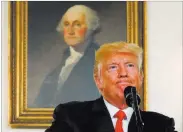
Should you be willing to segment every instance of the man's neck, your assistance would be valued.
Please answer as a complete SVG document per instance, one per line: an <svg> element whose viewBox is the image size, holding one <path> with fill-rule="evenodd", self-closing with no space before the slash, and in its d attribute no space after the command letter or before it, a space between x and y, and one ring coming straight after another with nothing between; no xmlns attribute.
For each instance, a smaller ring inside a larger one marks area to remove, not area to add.
<svg viewBox="0 0 183 132"><path fill-rule="evenodd" d="M130 119L133 112L133 109L130 107L126 107L122 109L119 108L113 105L103 98L104 100L104 102L110 114L111 118L113 117L115 113L119 110L123 110L125 113L126 115L127 113L127 117L128 115Z"/></svg>
<svg viewBox="0 0 183 132"><path fill-rule="evenodd" d="M117 108L122 110L127 108L128 107L126 103L126 100L125 99L121 99L121 100L120 102L118 98L118 100L116 99L117 100L105 98L103 99L105 100L109 103L115 107L117 107Z"/></svg>
<svg viewBox="0 0 183 132"><path fill-rule="evenodd" d="M93 38L91 37L87 39L82 43L81 43L76 46L72 46L68 47L70 48L71 56L73 52L78 52L76 53L84 54L85 51L89 45L93 42Z"/></svg>

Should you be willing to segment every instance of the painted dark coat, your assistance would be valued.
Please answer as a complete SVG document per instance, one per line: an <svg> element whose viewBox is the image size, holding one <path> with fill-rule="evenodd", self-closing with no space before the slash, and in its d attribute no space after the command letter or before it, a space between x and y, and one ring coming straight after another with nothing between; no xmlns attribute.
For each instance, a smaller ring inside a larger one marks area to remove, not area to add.
<svg viewBox="0 0 183 132"><path fill-rule="evenodd" d="M58 104L67 102L72 101L86 101L95 99L99 97L100 97L100 95L94 81L93 76L93 71L95 56L95 51L100 47L96 44L94 43L90 43L86 50L84 54L77 64L75 65L70 74L68 78L61 89L57 90L58 81L60 72L61 72L61 69L64 65L67 58L70 54L68 48L65 52L63 56L62 61L59 66L52 71L52 72L47 75L43 82L41 87L40 92L34 103L36 108L37 107L45 108L50 107L56 107Z"/></svg>

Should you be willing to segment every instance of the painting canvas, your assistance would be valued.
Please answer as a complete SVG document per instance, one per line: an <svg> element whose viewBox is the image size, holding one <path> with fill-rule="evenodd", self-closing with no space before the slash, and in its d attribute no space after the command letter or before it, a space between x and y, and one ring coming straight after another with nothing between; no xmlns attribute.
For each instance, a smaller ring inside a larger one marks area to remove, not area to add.
<svg viewBox="0 0 183 132"><path fill-rule="evenodd" d="M10 114L10 125L13 127L43 127L47 126L51 123L53 108L60 103L64 103L70 101L80 101L91 100L100 96L94 83L93 78L93 65L95 49L93 45L99 46L105 43L116 41L125 41L135 43L141 46L144 50L144 62L143 67L145 76L143 89L141 92L142 101L141 105L142 109L146 109L146 38L146 23L145 8L146 10L145 2L134 2L116 1L118 2L106 1L97 2L91 1L77 1L73 2L69 1L44 2L34 1L28 2L9 2L9 14L10 58L10 107L11 105ZM64 40L63 33L56 30L60 22L62 17L67 10L67 9L75 5L85 5L96 11L100 21L100 30L93 36L92 47L90 47L91 51L86 48L89 52L85 52L81 59L74 65L65 81L60 90L59 78L66 59L68 56L66 55L69 49L68 43Z"/></svg>

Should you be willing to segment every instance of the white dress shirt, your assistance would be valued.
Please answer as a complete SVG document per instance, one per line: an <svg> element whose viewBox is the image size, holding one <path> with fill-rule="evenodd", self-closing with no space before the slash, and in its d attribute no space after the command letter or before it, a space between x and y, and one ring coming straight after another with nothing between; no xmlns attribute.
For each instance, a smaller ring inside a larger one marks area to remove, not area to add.
<svg viewBox="0 0 183 132"><path fill-rule="evenodd" d="M73 47L69 47L70 49L70 56L66 59L65 64L61 69L61 71L59 75L58 86L58 88L61 88L63 85L65 81L66 81L70 74L72 70L77 63L81 58L83 56L84 52L77 52L76 49L75 51Z"/></svg>
<svg viewBox="0 0 183 132"><path fill-rule="evenodd" d="M127 108L123 110L122 110L126 115L127 118L122 121L122 127L124 132L128 132L128 126L133 112L133 108L129 107ZM114 118L114 116L120 109L112 105L104 99L104 102L108 110L114 127L115 128L117 120L117 118Z"/></svg>

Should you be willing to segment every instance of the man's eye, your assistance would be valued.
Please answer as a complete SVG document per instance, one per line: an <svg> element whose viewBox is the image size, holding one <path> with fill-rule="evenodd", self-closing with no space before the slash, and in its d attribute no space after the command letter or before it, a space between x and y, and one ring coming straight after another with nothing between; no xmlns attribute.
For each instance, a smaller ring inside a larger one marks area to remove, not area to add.
<svg viewBox="0 0 183 132"><path fill-rule="evenodd" d="M81 24L80 23L76 23L75 26L77 27L81 27Z"/></svg>
<svg viewBox="0 0 183 132"><path fill-rule="evenodd" d="M70 23L66 22L65 21L64 26L69 26L69 24Z"/></svg>
<svg viewBox="0 0 183 132"><path fill-rule="evenodd" d="M111 65L110 67L109 65L109 70L116 70L117 68L117 66L115 65Z"/></svg>
<svg viewBox="0 0 183 132"><path fill-rule="evenodd" d="M134 64L128 63L130 64L127 64L128 67L134 67Z"/></svg>

